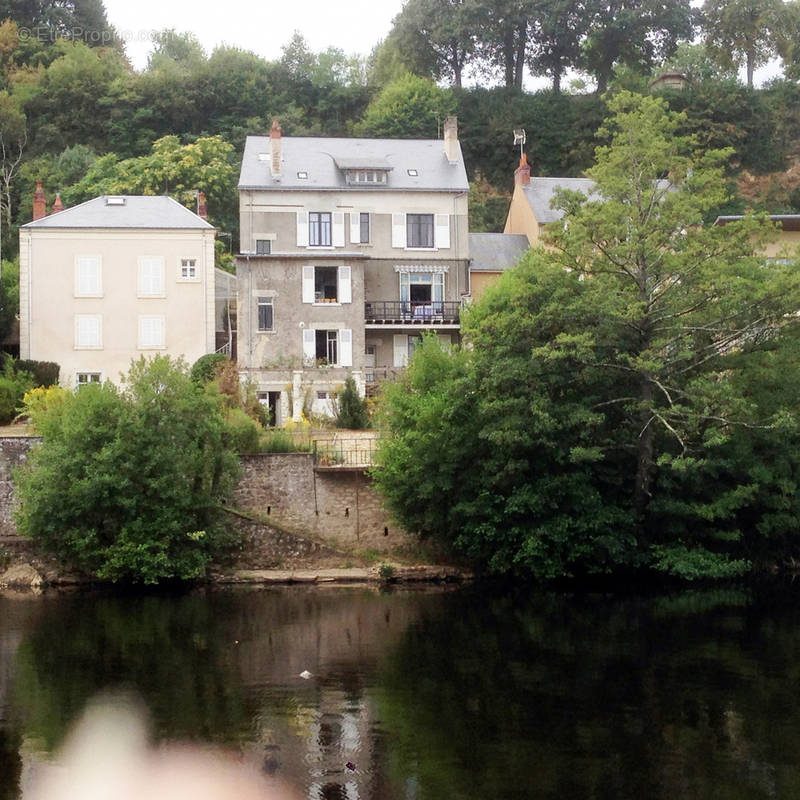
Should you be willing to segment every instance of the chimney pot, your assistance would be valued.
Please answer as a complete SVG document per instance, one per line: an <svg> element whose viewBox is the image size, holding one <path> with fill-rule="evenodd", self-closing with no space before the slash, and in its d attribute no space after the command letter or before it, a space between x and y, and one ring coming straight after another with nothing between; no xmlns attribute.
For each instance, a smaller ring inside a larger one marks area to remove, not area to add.
<svg viewBox="0 0 800 800"><path fill-rule="evenodd" d="M457 116L450 115L445 118L444 125L444 149L446 157L451 164L457 163L459 154Z"/></svg>
<svg viewBox="0 0 800 800"><path fill-rule="evenodd" d="M207 206L206 198L204 192L200 191L198 194L198 214L202 219L206 220L208 219Z"/></svg>
<svg viewBox="0 0 800 800"><path fill-rule="evenodd" d="M527 155L523 153L520 159L520 163L514 174L514 179L515 185L530 185L530 178L531 170L527 160Z"/></svg>
<svg viewBox="0 0 800 800"><path fill-rule="evenodd" d="M46 199L44 194L42 180L37 181L35 192L33 195L33 220L35 221L41 219L46 216Z"/></svg>
<svg viewBox="0 0 800 800"><path fill-rule="evenodd" d="M276 177L280 176L281 170L281 129L278 120L273 120L270 132L270 168L272 176Z"/></svg>
<svg viewBox="0 0 800 800"><path fill-rule="evenodd" d="M61 198L60 193L56 193L56 197L53 204L51 213L56 213L60 212L64 210L64 206Z"/></svg>

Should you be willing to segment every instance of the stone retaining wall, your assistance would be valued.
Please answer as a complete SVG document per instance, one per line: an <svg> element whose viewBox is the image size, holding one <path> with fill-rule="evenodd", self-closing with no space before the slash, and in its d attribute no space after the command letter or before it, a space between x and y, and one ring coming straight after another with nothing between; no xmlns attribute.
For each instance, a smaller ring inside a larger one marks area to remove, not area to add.
<svg viewBox="0 0 800 800"><path fill-rule="evenodd" d="M384 552L411 543L411 538L395 525L381 506L381 500L364 472L353 470L315 470L313 454L301 453L247 455L241 457L242 474L233 499L232 507L254 515L292 534L315 538L336 549L366 549ZM1 437L0 442L0 536L12 536L16 533L13 519L14 499L12 472L15 467L23 463L30 448L39 441L38 437Z"/></svg>

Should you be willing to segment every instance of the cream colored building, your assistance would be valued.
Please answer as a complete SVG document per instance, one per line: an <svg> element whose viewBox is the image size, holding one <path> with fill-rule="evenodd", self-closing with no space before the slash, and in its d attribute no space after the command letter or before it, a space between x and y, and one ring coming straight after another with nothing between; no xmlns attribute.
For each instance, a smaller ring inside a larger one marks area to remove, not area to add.
<svg viewBox="0 0 800 800"><path fill-rule="evenodd" d="M160 353L183 358L190 364L202 355L215 350L215 317L214 226L171 198L160 196L105 196L41 218L20 227L20 358L58 362L61 384L68 387L109 379L116 382L135 359Z"/></svg>

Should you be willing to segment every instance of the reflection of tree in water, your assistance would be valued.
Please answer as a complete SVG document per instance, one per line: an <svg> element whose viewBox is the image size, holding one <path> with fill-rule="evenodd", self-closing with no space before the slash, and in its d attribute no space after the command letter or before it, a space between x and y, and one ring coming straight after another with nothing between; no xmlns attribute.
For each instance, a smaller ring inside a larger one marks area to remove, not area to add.
<svg viewBox="0 0 800 800"><path fill-rule="evenodd" d="M0 729L0 800L16 800L18 793L18 787L22 766L19 751L21 741L19 736Z"/></svg>
<svg viewBox="0 0 800 800"><path fill-rule="evenodd" d="M249 721L238 686L235 661L231 656L232 637L226 631L226 618L236 611L222 594L211 599L200 596L160 597L156 596L110 597L85 596L54 604L21 643L18 651L14 695L28 734L42 738L49 748L58 743L71 722L81 713L89 699L103 689L128 689L139 693L154 717L158 736L217 741L237 740Z"/></svg>
<svg viewBox="0 0 800 800"><path fill-rule="evenodd" d="M579 798L748 798L800 796L800 707L792 700L800 691L800 617L795 599L766 610L752 606L742 593L694 593L692 597L618 600L601 596L510 595L492 600L472 592L451 597L444 613L426 617L409 631L402 645L386 659L378 694L379 717L388 737L396 741L389 754L392 783L397 787L416 782L418 798L494 797Z"/></svg>

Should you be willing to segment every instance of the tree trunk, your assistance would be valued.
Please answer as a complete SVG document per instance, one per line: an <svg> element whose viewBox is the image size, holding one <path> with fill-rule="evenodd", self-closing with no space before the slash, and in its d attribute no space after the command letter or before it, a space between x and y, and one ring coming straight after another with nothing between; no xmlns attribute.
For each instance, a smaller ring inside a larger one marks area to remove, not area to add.
<svg viewBox="0 0 800 800"><path fill-rule="evenodd" d="M515 49L513 39L513 33L511 29L507 29L503 37L503 52L505 79L505 84L506 88L512 88L515 84L515 60L514 62Z"/></svg>
<svg viewBox="0 0 800 800"><path fill-rule="evenodd" d="M642 383L640 389L640 398L643 407L640 416L641 433L639 439L637 453L637 466L634 493L634 507L639 518L643 517L650 500L653 471L654 429L650 422L651 412L650 408L653 396L653 386L648 376L642 376Z"/></svg>
<svg viewBox="0 0 800 800"><path fill-rule="evenodd" d="M527 31L528 29L527 18L521 22L517 32L518 38L515 57L515 65L514 88L522 90L525 61L525 56L527 44Z"/></svg>
<svg viewBox="0 0 800 800"><path fill-rule="evenodd" d="M553 68L552 79L552 90L555 95L560 95L561 89L562 71L560 65Z"/></svg>
<svg viewBox="0 0 800 800"><path fill-rule="evenodd" d="M748 89L753 89L753 81L755 60L755 56L752 51L748 51L746 57L746 67L747 85Z"/></svg>

